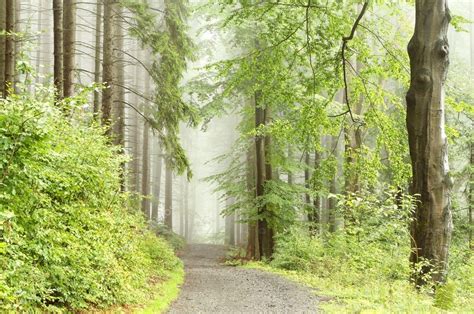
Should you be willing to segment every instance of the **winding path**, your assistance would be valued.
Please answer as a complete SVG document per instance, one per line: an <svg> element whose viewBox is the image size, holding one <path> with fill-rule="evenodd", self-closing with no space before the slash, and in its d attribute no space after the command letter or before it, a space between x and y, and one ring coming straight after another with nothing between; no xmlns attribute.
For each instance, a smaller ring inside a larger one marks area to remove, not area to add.
<svg viewBox="0 0 474 314"><path fill-rule="evenodd" d="M318 298L308 289L291 282L279 276L261 271L221 265L219 261L225 254L225 246L198 244L200 245L190 245L182 257L185 264L186 276L180 296L172 305L168 313L292 313L316 313Z"/></svg>

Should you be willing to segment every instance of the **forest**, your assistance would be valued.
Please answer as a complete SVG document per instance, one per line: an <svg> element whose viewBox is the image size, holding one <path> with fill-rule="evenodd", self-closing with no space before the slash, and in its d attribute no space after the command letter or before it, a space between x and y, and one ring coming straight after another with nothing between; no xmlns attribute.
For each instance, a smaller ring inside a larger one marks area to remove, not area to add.
<svg viewBox="0 0 474 314"><path fill-rule="evenodd" d="M474 157L474 1L465 0L0 0L0 313L474 313L473 165Z"/></svg>

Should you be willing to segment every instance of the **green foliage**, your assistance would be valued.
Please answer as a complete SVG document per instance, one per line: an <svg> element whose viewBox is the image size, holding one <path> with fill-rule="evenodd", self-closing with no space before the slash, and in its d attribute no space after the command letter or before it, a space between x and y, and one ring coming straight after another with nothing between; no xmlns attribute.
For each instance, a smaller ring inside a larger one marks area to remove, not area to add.
<svg viewBox="0 0 474 314"><path fill-rule="evenodd" d="M132 12L133 23L130 29L131 35L138 39L142 46L150 50L152 54L152 59L147 70L156 87L153 99L153 105L149 112L151 125L158 135L163 148L166 152L168 161L180 174L186 171L189 178L192 174L189 162L179 140L179 128L181 122L185 122L192 126L196 126L198 121L198 111L190 104L183 99L183 92L180 83L187 66L187 61L193 59L194 44L187 33L186 20L188 16L187 8L189 4L187 0L164 0L164 27L159 22L157 15L146 2L131 0L121 0L122 5Z"/></svg>
<svg viewBox="0 0 474 314"><path fill-rule="evenodd" d="M53 104L52 91L38 86L36 95L23 93L0 100L0 187L1 238L2 250L0 257L0 302L2 310L25 311L60 311L65 308L74 309L85 309L92 306L101 308L113 305L140 303L145 298L150 276L160 276L164 279L171 272L180 267L180 263L166 243L147 231L143 218L137 211L128 209L129 200L128 195L120 192L121 163L125 160L116 147L110 147L101 127L89 124L91 118L78 109L87 101L84 94L67 100L68 105L73 106L73 117L67 117Z"/></svg>
<svg viewBox="0 0 474 314"><path fill-rule="evenodd" d="M409 263L408 256L410 251L408 225L410 221L411 211L414 205L411 197L400 197L391 192L387 192L384 197L379 198L365 194L359 195L338 196L339 202L336 210L345 217L345 228L335 233L320 232L315 236L310 236L305 225L295 226L278 236L275 255L268 270L277 272L318 289L318 294L333 297L333 301L321 304L323 310L330 313L351 312L423 312L438 313L439 309L461 311L473 307L473 271L472 255L456 245L452 250L450 264L450 280L446 285L437 287L435 298L431 297L433 290L428 288L417 291L409 280L414 270ZM425 266L421 263L416 267L420 270Z"/></svg>
<svg viewBox="0 0 474 314"><path fill-rule="evenodd" d="M171 230L165 225L160 223L158 223L151 221L150 223L149 221L149 226L150 230L156 234L156 236L163 238L173 247L175 251L177 251L181 250L185 247L186 243L185 239L181 236L175 233Z"/></svg>
<svg viewBox="0 0 474 314"><path fill-rule="evenodd" d="M456 287L452 282L448 282L436 288L434 305L440 309L449 310L453 309L454 305L454 300Z"/></svg>

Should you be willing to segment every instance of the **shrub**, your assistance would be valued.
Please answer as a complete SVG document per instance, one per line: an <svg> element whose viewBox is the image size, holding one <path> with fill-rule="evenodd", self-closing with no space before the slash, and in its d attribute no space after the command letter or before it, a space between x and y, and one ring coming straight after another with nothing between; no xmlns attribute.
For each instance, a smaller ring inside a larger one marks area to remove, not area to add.
<svg viewBox="0 0 474 314"><path fill-rule="evenodd" d="M0 265L3 276L0 280L0 300L3 308L14 308L20 311L36 308L52 310L60 308L78 309L140 302L149 279L155 273L163 275L178 263L171 249L163 242L148 232L142 216L135 210L127 209L128 195L120 192L121 165L124 159L103 135L103 129L90 123L91 119L84 115L80 107L71 107L72 116L68 117L54 105L51 90L41 90L35 95L21 94L0 100L0 157L0 205L0 213L12 212L8 228L4 228L2 235L4 254L0 256ZM67 104L80 106L85 103L85 96L67 99Z"/></svg>

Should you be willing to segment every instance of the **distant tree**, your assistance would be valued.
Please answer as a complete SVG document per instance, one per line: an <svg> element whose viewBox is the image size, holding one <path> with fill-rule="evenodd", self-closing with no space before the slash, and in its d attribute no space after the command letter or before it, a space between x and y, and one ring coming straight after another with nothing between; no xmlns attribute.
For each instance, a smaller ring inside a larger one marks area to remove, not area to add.
<svg viewBox="0 0 474 314"><path fill-rule="evenodd" d="M113 63L114 41L114 13L117 7L117 0L104 0L103 34L103 47L102 76L102 82L107 85L102 94L102 124L108 127L107 128L106 132L109 136L112 135L112 131L111 127L112 123L112 111L114 92L114 67Z"/></svg>
<svg viewBox="0 0 474 314"><path fill-rule="evenodd" d="M5 12L6 20L5 29L6 33L5 40L5 54L4 73L3 92L3 96L6 97L8 93L9 88L13 87L14 82L15 68L15 39L14 35L15 27L15 0L5 0Z"/></svg>
<svg viewBox="0 0 474 314"><path fill-rule="evenodd" d="M56 95L60 100L63 96L63 79L64 81L63 72L63 32L63 0L53 0L53 37L54 69L54 83L56 90Z"/></svg>
<svg viewBox="0 0 474 314"><path fill-rule="evenodd" d="M63 30L63 43L62 41L63 49L63 97L71 97L74 93L74 84L75 62L75 50L76 16L76 0L63 0Z"/></svg>

